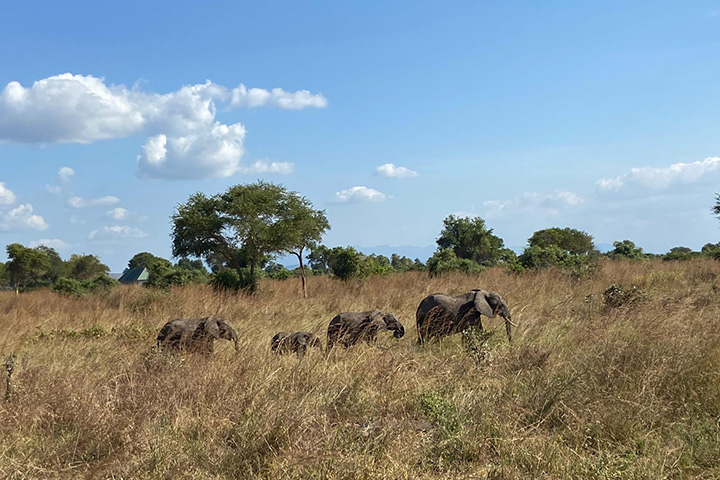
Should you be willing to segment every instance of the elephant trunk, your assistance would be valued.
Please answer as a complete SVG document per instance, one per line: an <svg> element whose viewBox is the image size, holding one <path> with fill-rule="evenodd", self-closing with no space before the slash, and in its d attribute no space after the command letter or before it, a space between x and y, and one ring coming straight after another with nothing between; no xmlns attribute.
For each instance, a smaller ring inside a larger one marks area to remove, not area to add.
<svg viewBox="0 0 720 480"><path fill-rule="evenodd" d="M505 321L506 333L508 338L508 342L512 340L512 326L516 326L511 320L510 316L506 316L508 317L503 317Z"/></svg>

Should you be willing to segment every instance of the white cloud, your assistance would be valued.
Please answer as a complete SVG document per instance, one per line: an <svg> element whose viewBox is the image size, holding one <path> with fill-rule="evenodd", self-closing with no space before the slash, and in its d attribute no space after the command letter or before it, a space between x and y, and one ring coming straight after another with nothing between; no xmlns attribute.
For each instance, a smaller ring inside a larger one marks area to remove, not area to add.
<svg viewBox="0 0 720 480"><path fill-rule="evenodd" d="M245 131L243 124L226 125L215 123L211 129L180 137L169 137L161 135L150 138L143 147L143 153L137 157L139 177L146 178L184 179L209 178L224 178L236 173L240 168L240 159L243 153L243 142Z"/></svg>
<svg viewBox="0 0 720 480"><path fill-rule="evenodd" d="M327 99L321 94L313 94L306 90L300 90L293 93L284 90L280 88L274 88L270 91L258 88L248 88L242 84L231 90L230 105L234 107L247 107L272 106L284 109L301 109L309 107L318 108L323 108L327 106Z"/></svg>
<svg viewBox="0 0 720 480"><path fill-rule="evenodd" d="M289 174L293 172L295 165L291 162L268 162L263 160L259 160L246 167L242 167L240 170L241 173L250 174Z"/></svg>
<svg viewBox="0 0 720 480"><path fill-rule="evenodd" d="M720 170L720 157L708 157L703 160L689 163L677 163L664 168L648 167L642 167L632 168L629 173L615 178L601 179L595 182L600 191L618 191L625 187L635 191L639 186L652 190L664 190L677 185L685 185L698 182L706 175Z"/></svg>
<svg viewBox="0 0 720 480"><path fill-rule="evenodd" d="M68 205L73 208L81 208L91 206L105 206L112 205L117 203L121 200L114 196L105 196L100 198L87 200L80 197L75 196L68 199Z"/></svg>
<svg viewBox="0 0 720 480"><path fill-rule="evenodd" d="M30 247L35 248L42 245L53 249L62 251L67 250L71 247L69 244L59 239L41 239L39 240L30 242Z"/></svg>
<svg viewBox="0 0 720 480"><path fill-rule="evenodd" d="M414 177L418 175L418 173L405 167L401 166L398 167L391 163L387 163L382 165L377 168L376 173L383 176L393 178L405 178Z"/></svg>
<svg viewBox="0 0 720 480"><path fill-rule="evenodd" d="M240 86L231 90L208 80L202 84L184 86L177 91L164 94L143 91L138 88L129 89L123 85L107 85L102 78L67 73L39 80L27 88L16 82L9 82L0 92L0 143L91 143L99 140L144 135L148 138L138 159L138 176L145 178L186 179L195 178L226 177L240 171L245 131L243 124L224 125L216 121L216 103L224 103L230 107L274 106L282 109L323 108L328 104L324 96L304 90L288 92L280 88L269 90Z"/></svg>
<svg viewBox="0 0 720 480"><path fill-rule="evenodd" d="M109 226L111 227L106 226L99 230L92 230L88 236L88 239L93 240L109 240L116 239L139 238L147 237L149 235L138 228L121 225Z"/></svg>
<svg viewBox="0 0 720 480"><path fill-rule="evenodd" d="M340 191L335 194L337 201L343 203L351 202L355 201L360 202L383 202L388 197L383 193L378 191L364 186L355 186L348 189Z"/></svg>
<svg viewBox="0 0 720 480"><path fill-rule="evenodd" d="M521 197L505 201L494 200L486 201L482 204L485 209L484 215L490 218L496 217L513 212L527 212L544 213L552 215L557 215L562 208L576 206L582 204L585 200L574 192L564 191L559 191L552 194L542 194L531 192L524 193Z"/></svg>
<svg viewBox="0 0 720 480"><path fill-rule="evenodd" d="M49 226L42 217L33 213L33 208L31 204L22 204L2 215L2 219L0 222L0 229L7 231L26 230L46 230Z"/></svg>
<svg viewBox="0 0 720 480"><path fill-rule="evenodd" d="M6 187L4 182L0 182L0 205L9 205L15 202L16 198L15 194L10 189Z"/></svg>
<svg viewBox="0 0 720 480"><path fill-rule="evenodd" d="M107 215L116 220L120 220L128 218L129 213L127 209L120 207L118 207L107 211Z"/></svg>
<svg viewBox="0 0 720 480"><path fill-rule="evenodd" d="M62 191L62 187L61 186L53 185L46 185L46 191L51 194L55 195L59 195Z"/></svg>
<svg viewBox="0 0 720 480"><path fill-rule="evenodd" d="M75 174L75 172L72 168L65 166L58 171L58 178L61 183L68 183L72 178Z"/></svg>

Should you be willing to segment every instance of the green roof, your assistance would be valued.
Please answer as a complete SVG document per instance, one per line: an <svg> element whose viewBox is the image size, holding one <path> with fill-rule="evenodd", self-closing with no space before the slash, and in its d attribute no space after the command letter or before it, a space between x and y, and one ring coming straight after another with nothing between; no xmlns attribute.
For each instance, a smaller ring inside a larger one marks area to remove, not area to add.
<svg viewBox="0 0 720 480"><path fill-rule="evenodd" d="M147 281L149 275L149 271L145 267L141 268L136 268L125 271L123 274L118 280L121 283L134 283L143 281Z"/></svg>

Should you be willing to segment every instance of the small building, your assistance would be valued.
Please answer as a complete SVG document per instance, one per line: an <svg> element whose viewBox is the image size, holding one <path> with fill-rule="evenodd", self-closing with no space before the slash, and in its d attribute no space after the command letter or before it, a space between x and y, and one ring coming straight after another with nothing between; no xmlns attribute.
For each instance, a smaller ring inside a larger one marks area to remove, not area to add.
<svg viewBox="0 0 720 480"><path fill-rule="evenodd" d="M124 284L134 284L143 285L148 279L149 275L149 271L144 267L142 268L136 268L130 269L124 272L117 282Z"/></svg>

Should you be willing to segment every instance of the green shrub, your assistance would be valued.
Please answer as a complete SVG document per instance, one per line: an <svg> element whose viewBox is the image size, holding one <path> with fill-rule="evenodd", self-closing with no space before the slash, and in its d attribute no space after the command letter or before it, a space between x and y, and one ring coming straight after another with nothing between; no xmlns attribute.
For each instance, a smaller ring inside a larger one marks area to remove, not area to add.
<svg viewBox="0 0 720 480"><path fill-rule="evenodd" d="M446 248L434 253L427 263L427 268L430 276L435 277L450 272L460 272L470 274L475 274L483 271L484 267L473 261L468 259L459 259L452 249Z"/></svg>

